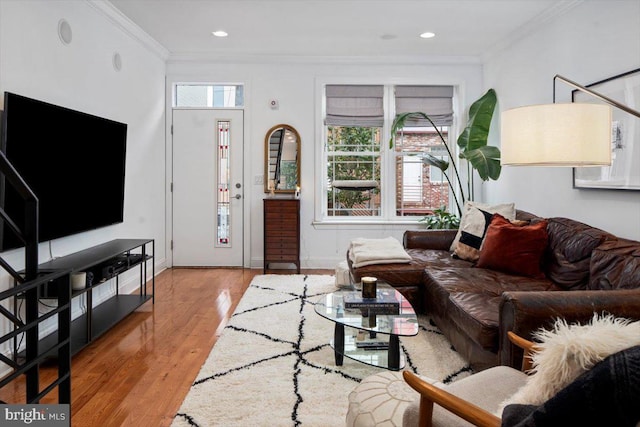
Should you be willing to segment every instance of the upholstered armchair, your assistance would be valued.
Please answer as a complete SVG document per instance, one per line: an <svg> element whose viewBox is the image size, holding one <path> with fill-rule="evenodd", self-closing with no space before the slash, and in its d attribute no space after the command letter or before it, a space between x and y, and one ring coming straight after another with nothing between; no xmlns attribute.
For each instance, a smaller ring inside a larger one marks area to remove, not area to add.
<svg viewBox="0 0 640 427"><path fill-rule="evenodd" d="M403 422L403 426L435 427L470 425L493 427L501 425L501 419L495 415L499 408L501 403L513 395L525 384L527 376L526 372L531 366L530 353L535 350L533 343L510 332L508 335L511 342L523 349L525 353L522 371L506 366L497 366L480 372L447 385L428 382L409 371L404 371L403 375L406 382L420 394L419 406L411 405L405 410ZM461 419L467 420L465 424Z"/></svg>
<svg viewBox="0 0 640 427"><path fill-rule="evenodd" d="M527 382L527 375L520 371L504 366L494 367L447 385L434 385L408 371L403 373L406 382L420 394L419 405L410 405L404 412L403 427L416 426L487 426L521 427L578 425L583 426L640 426L640 407L637 403L640 399L640 346L634 346L610 355L579 376L541 405L512 404L505 407L501 417L497 416L504 401L509 398ZM524 371L530 367L530 353L535 350L530 343L511 333L509 337L516 344L525 348Z"/></svg>

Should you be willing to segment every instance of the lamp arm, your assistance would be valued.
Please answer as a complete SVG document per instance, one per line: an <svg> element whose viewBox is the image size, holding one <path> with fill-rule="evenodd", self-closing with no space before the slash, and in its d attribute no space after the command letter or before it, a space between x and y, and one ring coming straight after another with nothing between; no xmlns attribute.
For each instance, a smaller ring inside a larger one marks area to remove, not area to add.
<svg viewBox="0 0 640 427"><path fill-rule="evenodd" d="M556 86L555 84L556 80L559 80L570 86L574 87L576 89L586 93L626 112L640 118L640 112L635 110L608 97L585 87L575 82L564 77L559 75L555 75L553 81L553 103L555 103L556 93Z"/></svg>

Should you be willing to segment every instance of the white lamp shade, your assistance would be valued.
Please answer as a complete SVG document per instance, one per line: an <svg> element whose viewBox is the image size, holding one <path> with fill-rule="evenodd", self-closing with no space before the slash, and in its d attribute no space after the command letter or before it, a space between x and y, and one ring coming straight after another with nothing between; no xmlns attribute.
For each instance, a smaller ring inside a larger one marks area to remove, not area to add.
<svg viewBox="0 0 640 427"><path fill-rule="evenodd" d="M611 164L611 107L599 104L590 104L572 103L570 104L548 104L522 107L504 111L501 117L501 164L506 165L571 166L603 166Z"/></svg>

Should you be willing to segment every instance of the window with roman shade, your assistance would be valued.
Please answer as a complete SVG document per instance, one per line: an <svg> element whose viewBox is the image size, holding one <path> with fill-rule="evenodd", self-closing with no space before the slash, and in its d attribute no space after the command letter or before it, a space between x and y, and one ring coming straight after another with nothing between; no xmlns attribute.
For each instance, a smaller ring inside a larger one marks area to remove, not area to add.
<svg viewBox="0 0 640 427"><path fill-rule="evenodd" d="M369 127L381 127L384 122L384 110L383 105L384 87L381 85L326 85L326 124L334 126Z"/></svg>
<svg viewBox="0 0 640 427"><path fill-rule="evenodd" d="M394 86L396 114L419 112L426 114L432 121L422 118L408 119L396 137L395 149L396 153L396 216L428 215L435 209L449 204L449 188L440 170L421 161L421 156L427 154L451 162L434 126L435 125L444 138L448 140L449 128L453 121L453 86L424 86Z"/></svg>
<svg viewBox="0 0 640 427"><path fill-rule="evenodd" d="M322 162L323 198L321 213L323 220L346 221L387 220L395 221L401 218L413 217L417 220L439 208L449 206L449 188L440 170L431 167L421 160L425 153L450 161L438 135L439 131L448 140L449 127L453 124L453 86L435 85L417 85L325 84L324 89L324 114ZM426 119L407 121L396 137L393 149L389 149L390 130L394 115L408 112L423 112L433 120L433 124Z"/></svg>
<svg viewBox="0 0 640 427"><path fill-rule="evenodd" d="M439 126L450 126L453 121L453 86L395 86L395 98L396 114L415 112L421 112L429 116L434 123ZM410 126L432 126L426 119L420 120L412 120L406 123Z"/></svg>

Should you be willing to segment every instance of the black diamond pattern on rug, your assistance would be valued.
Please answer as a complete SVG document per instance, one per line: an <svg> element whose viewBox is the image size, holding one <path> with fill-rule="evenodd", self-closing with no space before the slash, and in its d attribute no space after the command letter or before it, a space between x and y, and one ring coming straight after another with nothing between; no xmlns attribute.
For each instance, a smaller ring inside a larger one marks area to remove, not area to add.
<svg viewBox="0 0 640 427"><path fill-rule="evenodd" d="M348 394L363 378L382 370L345 358L344 366L335 366L329 341L333 332L333 323L315 314L314 303L324 295L335 290L333 277L316 275L266 275L256 277L243 297L193 384L191 389L174 419L173 426L246 426L250 425L281 426L302 426L343 425L348 404ZM407 361L406 369L442 380L464 374L468 368L433 325L425 317L418 337L401 338L401 349ZM418 348L420 338L435 343L430 350L435 351L433 364L441 364L443 352L452 353L453 365L430 373Z"/></svg>

